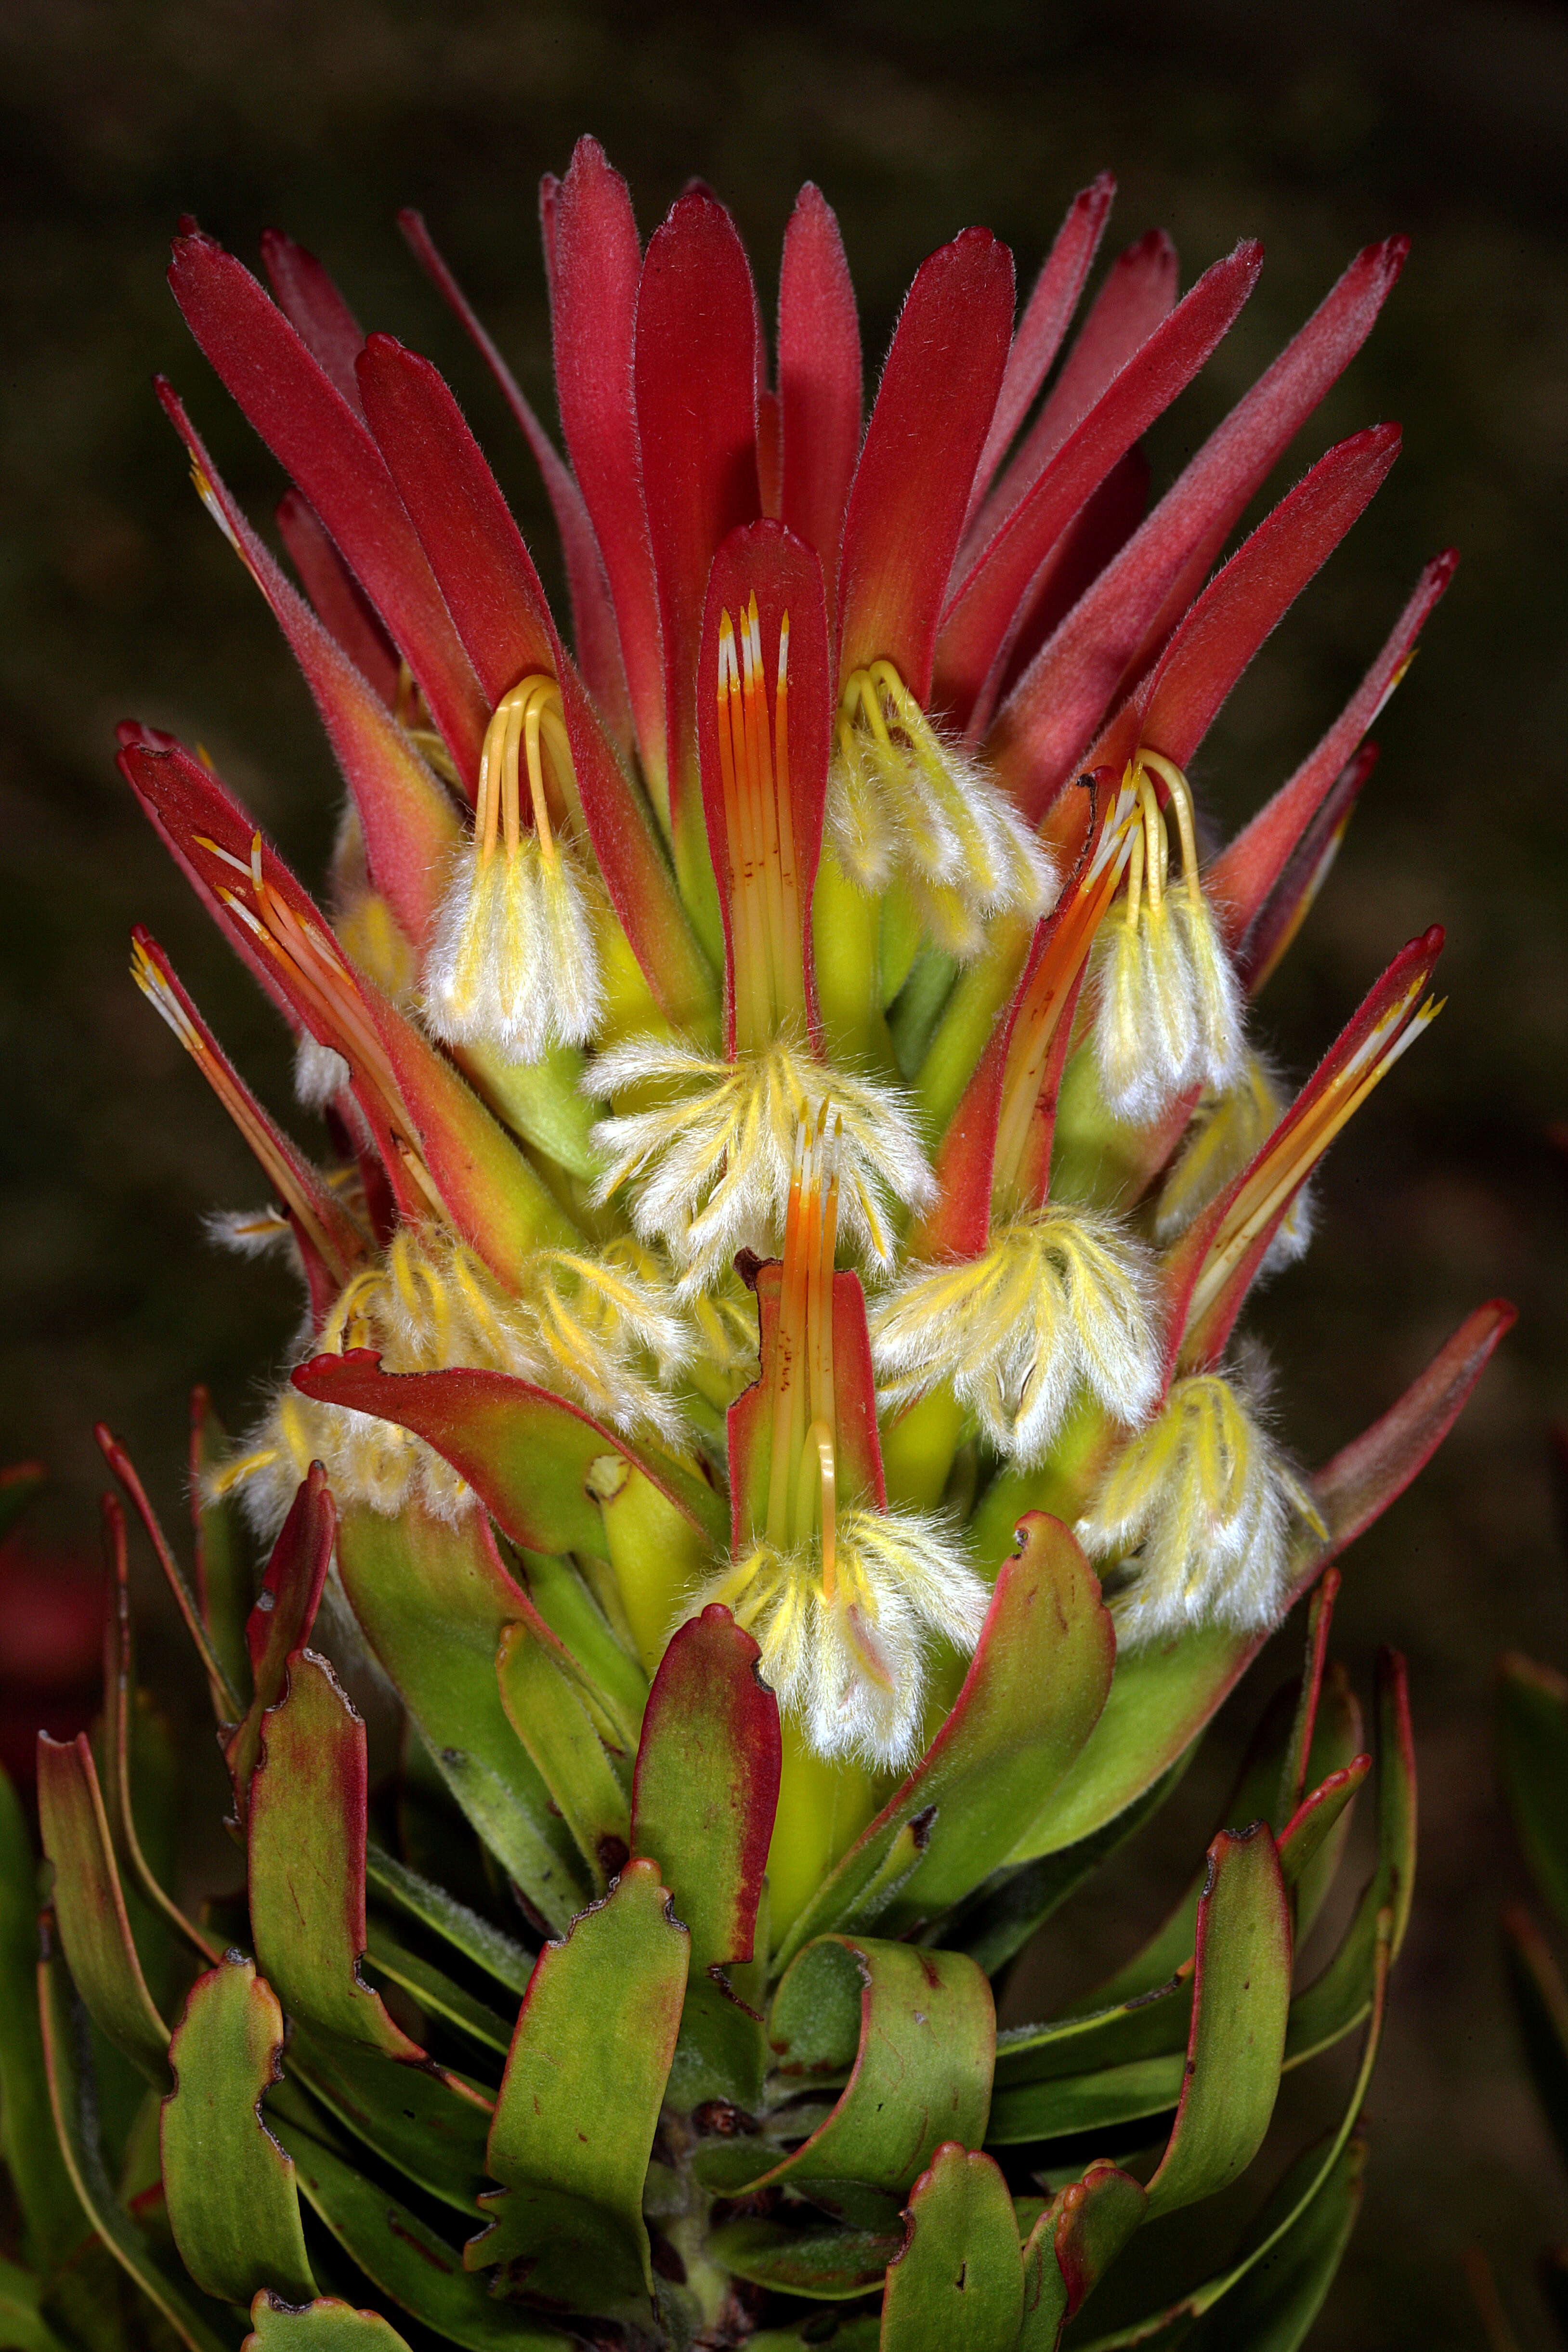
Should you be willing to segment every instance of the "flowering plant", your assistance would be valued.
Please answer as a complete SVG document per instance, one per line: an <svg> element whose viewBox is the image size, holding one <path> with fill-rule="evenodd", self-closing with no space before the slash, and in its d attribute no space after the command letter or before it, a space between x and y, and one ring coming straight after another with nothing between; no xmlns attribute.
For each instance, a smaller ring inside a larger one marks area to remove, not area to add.
<svg viewBox="0 0 1568 2352"><path fill-rule="evenodd" d="M102 1736L42 1747L38 1804L54 1887L37 2033L7 2063L47 2080L58 2147L6 2143L36 2263L31 2344L74 2326L69 2257L96 2239L184 2342L367 2339L405 2325L458 2344L1052 2345L1114 2261L1129 2316L1097 2342L1300 2340L1331 2275L1356 2198L1356 2117L1411 1897L1415 1791L1402 1666L1379 1686L1379 1864L1326 1973L1294 1989L1293 1952L1324 1898L1370 1761L1354 1698L1324 1666L1340 1550L1400 1492L1453 1420L1509 1318L1483 1307L1377 1425L1309 1474L1274 1432L1258 1351L1235 1336L1252 1284L1308 1245L1310 1174L1336 1133L1434 1016L1435 929L1398 952L1293 1102L1249 1034L1250 1004L1311 906L1372 764L1364 739L1454 566L1431 563L1348 709L1241 835L1207 859L1189 771L1235 680L1387 476L1399 435L1379 426L1333 447L1216 572L1238 517L1375 320L1405 248L1371 247L1150 512L1139 437L1200 370L1253 289L1261 254L1244 243L1177 300L1174 252L1150 236L1116 261L1058 368L1112 201L1109 179L1078 196L1016 324L1010 256L968 229L917 272L864 426L857 313L834 215L808 186L785 232L773 371L747 260L727 212L694 188L641 249L626 186L591 140L542 194L563 461L412 215L408 240L476 341L537 457L563 539L574 651L456 400L428 362L359 325L317 261L280 236L263 248L276 299L194 226L176 240L171 284L197 343L294 480L277 517L302 595L230 497L174 391L158 387L204 498L298 656L350 789L323 913L204 759L147 726L122 728L120 767L153 824L298 1039L297 1082L330 1143L318 1166L247 1090L154 940L135 934L133 971L254 1149L271 1197L218 1237L288 1258L307 1299L300 1345L256 1427L236 1444L197 1412L194 1588L109 1433L105 1452L162 1559L213 1693L247 1890L190 1917L146 1853L119 1507L107 1507L112 1613ZM1068 1892L1160 1805L1214 1712L1296 1601L1310 1592L1305 1674L1265 1716L1207 1862L1158 1936L1065 2016L997 2034L992 1983ZM1262 2146L1281 2073L1365 2024L1363 2063L1339 2132L1290 2172L1233 2262L1162 2300L1139 2255L1165 2217L1226 2186ZM400 1768L373 1790L358 1690L371 1671L398 1702ZM91 2071L149 2083L115 2141ZM32 1892L12 1823L11 1916Z"/></svg>

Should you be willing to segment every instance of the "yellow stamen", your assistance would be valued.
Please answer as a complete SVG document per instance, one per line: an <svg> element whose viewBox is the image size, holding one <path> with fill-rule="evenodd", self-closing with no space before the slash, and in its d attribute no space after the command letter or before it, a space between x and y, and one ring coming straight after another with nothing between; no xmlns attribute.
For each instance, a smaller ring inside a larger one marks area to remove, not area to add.
<svg viewBox="0 0 1568 2352"><path fill-rule="evenodd" d="M743 1051L761 1044L805 1013L800 888L790 803L787 725L788 613L781 620L773 726L770 730L759 610L753 593L737 627L727 609L721 613L715 690L718 745L728 846L737 1046Z"/></svg>
<svg viewBox="0 0 1568 2352"><path fill-rule="evenodd" d="M515 853L520 844L521 778L526 772L531 823L543 857L552 865L555 854L549 802L549 783L553 780L563 813L575 788L559 688L550 676L531 673L504 696L490 717L484 740L475 808L475 839L482 862L488 862L502 841L508 853ZM552 776L547 779L544 754L549 750Z"/></svg>

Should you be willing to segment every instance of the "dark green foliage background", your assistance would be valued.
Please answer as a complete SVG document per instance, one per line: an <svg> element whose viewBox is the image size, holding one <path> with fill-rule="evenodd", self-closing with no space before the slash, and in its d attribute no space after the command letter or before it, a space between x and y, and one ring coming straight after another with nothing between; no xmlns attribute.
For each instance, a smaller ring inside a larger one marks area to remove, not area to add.
<svg viewBox="0 0 1568 2352"><path fill-rule="evenodd" d="M494 394L402 250L393 212L419 204L539 404L552 406L534 185L592 128L632 180L645 231L693 172L735 207L772 306L778 238L798 181L816 177L840 212L873 365L913 265L967 220L987 221L1033 271L1073 189L1107 163L1121 179L1111 249L1161 222L1192 277L1246 232L1268 249L1262 286L1217 360L1151 446L1161 487L1364 241L1404 227L1415 250L1382 326L1270 488L1275 496L1334 437L1380 417L1405 421L1406 454L1368 519L1258 662L1204 750L1197 781L1226 830L1289 772L1352 688L1427 554L1458 541L1466 559L1411 677L1377 731L1384 757L1323 901L1262 1011L1285 1066L1303 1073L1389 951L1435 917L1449 926L1448 1011L1331 1161L1313 1253L1259 1302L1252 1320L1276 1353L1282 1421L1307 1460L1321 1459L1377 1412L1475 1300L1501 1290L1520 1299L1521 1326L1435 1469L1348 1562L1340 1644L1365 1694L1378 1640L1411 1653L1423 1780L1423 1877L1372 2110L1373 2158L1364 2218L1317 2339L1336 2347L1479 2343L1458 2262L1467 2241L1492 2250L1528 2343L1542 2340L1526 2273L1538 2242L1568 2233L1568 2192L1531 2108L1503 2004L1493 1916L1520 1879L1490 1773L1488 1670L1500 1643L1568 1652L1541 1428L1568 1392L1564 1197L1544 1129L1566 1112L1564 492L1568 486L1567 19L1554 7L1450 5L1018 6L1003 0L730 9L331 0L6 0L0 11L0 950L3 954L0 1455L45 1454L55 1482L38 1524L56 1543L91 1546L97 1414L126 1434L169 1513L178 1514L184 1387L205 1376L231 1422L243 1419L294 1315L268 1272L206 1254L199 1213L256 1193L243 1150L124 974L130 923L150 923L269 1101L288 1104L281 1040L131 805L111 768L111 723L130 712L197 738L309 874L328 848L338 788L306 698L260 602L197 505L146 380L167 370L251 510L267 515L279 479L189 344L162 281L164 239L184 209L253 262L260 228L283 225L329 259L364 319L432 352L450 373L536 544L549 540L545 504ZM1033 1990L1079 1985L1151 1921L1212 1826L1224 1761L1194 1773L1164 1833L1033 1965ZM1327 2114L1331 2083L1287 2090L1296 2130ZM1267 1666L1220 1728L1233 1744L1269 1687Z"/></svg>

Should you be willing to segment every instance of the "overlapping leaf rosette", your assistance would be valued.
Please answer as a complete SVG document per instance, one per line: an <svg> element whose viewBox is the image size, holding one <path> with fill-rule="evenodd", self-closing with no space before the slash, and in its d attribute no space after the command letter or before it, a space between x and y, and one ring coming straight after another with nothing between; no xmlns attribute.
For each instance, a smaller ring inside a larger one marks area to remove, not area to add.
<svg viewBox="0 0 1568 2352"><path fill-rule="evenodd" d="M408 239L476 340L536 455L562 535L574 652L456 399L428 362L360 326L316 261L281 236L264 247L275 296L194 227L177 240L171 282L197 342L293 480L277 517L303 595L233 501L173 392L159 388L207 502L303 667L349 789L324 906L311 899L204 757L127 726L120 765L153 825L297 1037L299 1091L326 1122L320 1165L249 1095L153 940L136 935L134 971L257 1152L271 1198L220 1237L289 1258L308 1299L300 1345L255 1429L232 1444L201 1406L193 1453L198 1566L187 1583L113 1440L104 1442L181 1600L219 1719L247 1894L188 1918L147 1854L118 1510L105 1718L98 1741L45 1747L38 1787L53 1886L38 2045L15 2027L5 2075L51 2100L60 2151L14 2172L43 2278L93 2231L187 2345L358 2342L717 2344L1037 2347L1071 2341L1298 2341L1323 2294L1355 2207L1359 2111L1411 1892L1415 1791L1402 1667L1390 1659L1377 1691L1378 1864L1324 1970L1292 1982L1371 1766L1355 1697L1325 1659L1339 1552L1405 1485L1453 1420L1509 1318L1482 1308L1378 1423L1315 1473L1292 1463L1237 1318L1256 1279L1307 1245L1309 1179L1333 1136L1430 1019L1436 930L1402 949L1293 1101L1251 1035L1250 1003L1310 908L1373 762L1363 739L1453 569L1432 563L1345 713L1239 835L1211 856L1188 773L1235 680L1386 477L1399 436L1379 426L1333 447L1217 572L1237 519L1374 322L1404 247L1370 248L1152 509L1139 437L1199 371L1250 294L1261 255L1244 244L1179 299L1170 243L1147 236L1115 262L1069 342L1113 190L1079 195L1017 320L1009 254L971 228L915 276L865 426L858 318L834 215L808 186L785 231L773 358L733 222L694 188L641 248L626 189L587 140L542 202L563 461L412 215ZM1042 1920L1163 1801L1219 1705L1292 1605L1310 1592L1305 1670L1265 1713L1220 1831L1176 1912L1114 1979L1047 2023L997 2032L993 1986ZM1169 2297L1166 2219L1229 2184L1262 2147L1282 2071L1364 2027L1363 2055L1339 2130L1289 2170L1232 2263ZM363 1706L400 1720L398 1769L371 1776ZM13 1965L32 1889L13 1854Z"/></svg>

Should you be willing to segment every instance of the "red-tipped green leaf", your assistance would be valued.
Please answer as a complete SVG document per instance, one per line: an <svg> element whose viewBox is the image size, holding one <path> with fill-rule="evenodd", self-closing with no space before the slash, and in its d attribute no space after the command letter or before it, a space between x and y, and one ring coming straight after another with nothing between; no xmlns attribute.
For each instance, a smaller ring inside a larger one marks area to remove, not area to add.
<svg viewBox="0 0 1568 2352"><path fill-rule="evenodd" d="M571 1835L552 1805L546 1786L503 1712L494 1666L502 1628L526 1615L529 1604L502 1568L481 1513L472 1512L455 1528L408 1505L395 1520L361 1507L345 1509L339 1527L338 1560L345 1594L374 1655L395 1684L449 1792L542 1918L553 1929L562 1928L591 1891Z"/></svg>
<svg viewBox="0 0 1568 2352"><path fill-rule="evenodd" d="M358 1974L365 1946L365 1856L368 1781L365 1728L325 1660L301 1649L289 1659L285 1696L262 1720L262 1755L251 1782L248 1819L248 1884L251 1920L258 1964L293 2017L391 2058L418 2060L425 2053L394 2022L381 1999Z"/></svg>
<svg viewBox="0 0 1568 2352"><path fill-rule="evenodd" d="M207 1674L215 1710L235 1720L243 1713L243 1704L218 1659L195 1599L175 1559L138 1475L122 1444L101 1422L94 1426L93 1435L110 1469L121 1486L142 1522L168 1587Z"/></svg>
<svg viewBox="0 0 1568 2352"><path fill-rule="evenodd" d="M889 2265L882 2306L880 2352L923 2352L939 2343L945 2352L1014 2352L1024 2312L1024 2275L1012 2198L1002 2172L991 2158L950 2141L940 2147L910 2194L904 2247Z"/></svg>
<svg viewBox="0 0 1568 2352"><path fill-rule="evenodd" d="M1210 1850L1209 1883L1198 1911L1193 2024L1180 2105L1163 2160L1148 2185L1148 2213L1163 2214L1219 2191L1244 2170L1262 2143L1277 2096L1289 2000L1292 1948L1289 1911L1272 1835L1262 1824L1237 1837L1223 1832Z"/></svg>
<svg viewBox="0 0 1568 2352"><path fill-rule="evenodd" d="M417 681L458 767L473 788L488 711L418 541L367 428L243 265L199 233L175 240L170 283L191 331L247 416L313 505L363 584Z"/></svg>
<svg viewBox="0 0 1568 2352"><path fill-rule="evenodd" d="M757 2141L715 2141L698 2152L695 2169L704 2183L724 2194L790 2186L857 2228L887 2228L904 2195L945 2138L977 2144L984 2138L994 2045L994 2013L989 1983L969 1957L857 1936L823 1937L800 1951L775 1994L768 2032L782 2063L797 2071L849 2071L847 2083L825 2121L788 2157Z"/></svg>
<svg viewBox="0 0 1568 2352"><path fill-rule="evenodd" d="M1012 257L986 230L972 227L930 257L916 274L896 325L852 487L843 538L839 580L839 684L851 670L889 658L922 706L929 695L938 617L1006 364L1014 295Z"/></svg>
<svg viewBox="0 0 1568 2352"><path fill-rule="evenodd" d="M262 260L277 302L320 367L351 407L360 412L354 364L365 337L348 302L318 258L283 232L264 229L260 241Z"/></svg>
<svg viewBox="0 0 1568 2352"><path fill-rule="evenodd" d="M610 166L595 140L580 139L552 205L550 277L557 394L563 431L603 559L615 613L644 771L668 810L663 650L634 392L633 348L642 256L626 183Z"/></svg>
<svg viewBox="0 0 1568 2352"><path fill-rule="evenodd" d="M169 2221L182 2262L204 2292L231 2303L247 2303L264 2287L296 2304L311 2301L317 2291L302 2232L292 2160L261 2119L262 2095L280 2076L277 2063L283 2042L283 2017L276 1995L249 1960L236 1954L195 1980L168 2049L175 2086L163 2100L160 2125L161 2168Z"/></svg>
<svg viewBox="0 0 1568 2352"><path fill-rule="evenodd" d="M641 2209L644 2182L678 2028L688 1969L689 1937L670 1914L669 1898L651 1861L630 1863L606 1898L575 1918L563 1942L546 1945L534 1969L519 2017L489 2136L489 2168L504 2188L482 2200L494 2218L464 2252L470 2270L499 2265L538 2302L572 2311L646 2313L654 2284L649 2245Z"/></svg>
<svg viewBox="0 0 1568 2352"><path fill-rule="evenodd" d="M67 1958L80 1997L101 2032L161 2090L166 2086L168 2032L148 1990L128 1919L110 1830L88 1737L61 1744L41 1733L37 1751L37 1791L41 1841L54 1874L54 1902Z"/></svg>
<svg viewBox="0 0 1568 2352"><path fill-rule="evenodd" d="M751 1960L779 1785L781 1741L777 1702L757 1673L758 1645L722 1609L712 1605L684 1624L672 1638L649 1692L633 1788L631 1850L655 1863L690 1935L692 1972Z"/></svg>
<svg viewBox="0 0 1568 2352"><path fill-rule="evenodd" d="M195 1593L200 1613L219 1660L243 1697L249 1695L249 1664L246 1625L256 1588L252 1556L238 1502L232 1493L211 1497L205 1482L230 1454L230 1440L205 1386L197 1385L191 1392L188 1475L195 1549Z"/></svg>
<svg viewBox="0 0 1568 2352"><path fill-rule="evenodd" d="M716 1546L724 1541L725 1517L722 1503L702 1478L602 1427L569 1402L508 1374L465 1370L407 1375L384 1374L374 1352L356 1349L342 1356L320 1356L296 1371L293 1381L305 1394L397 1423L427 1441L470 1483L510 1539L529 1549L548 1552L583 1550L601 1558L609 1556L598 1505L584 1485L591 1467L606 1456L623 1460L660 1494L681 1517Z"/></svg>
<svg viewBox="0 0 1568 2352"><path fill-rule="evenodd" d="M407 208L398 215L399 226L411 249L479 351L538 465L560 537L574 623L574 639L582 673L618 740L626 741L630 725L626 682L602 557L582 492L486 329L482 325L433 241L421 214Z"/></svg>
<svg viewBox="0 0 1568 2352"><path fill-rule="evenodd" d="M1065 2187L1055 2205L1054 2252L1065 2291L1067 2318L1075 2314L1140 2225L1147 2210L1148 2194L1139 2182L1105 2160L1090 2165L1080 2180Z"/></svg>
<svg viewBox="0 0 1568 2352"><path fill-rule="evenodd" d="M1291 438L1364 341L1404 260L1404 241L1393 240L1360 255L1306 326L1205 444L1154 512L1069 614L1008 697L991 736L991 748L1022 807L1041 814L1072 772L1141 654L1153 650L1186 605L1238 517Z"/></svg>
<svg viewBox="0 0 1568 2352"><path fill-rule="evenodd" d="M1248 243L1211 268L1123 369L1040 472L966 572L942 613L932 691L933 702L965 720L995 663L1005 660L1031 583L1047 553L1084 503L1136 440L1184 389L1232 324L1256 282L1261 265L1261 247Z"/></svg>
<svg viewBox="0 0 1568 2352"><path fill-rule="evenodd" d="M779 289L778 373L781 418L780 514L784 524L817 552L829 596L836 591L842 530L861 438L862 358L855 299L837 219L819 190L808 182L800 192L784 235Z"/></svg>
<svg viewBox="0 0 1568 2352"><path fill-rule="evenodd" d="M1012 341L993 417L975 472L969 509L971 516L981 502L1059 352L1100 244L1117 190L1113 175L1104 172L1074 197L1058 234L1038 274Z"/></svg>
<svg viewBox="0 0 1568 2352"><path fill-rule="evenodd" d="M245 2337L242 2352L409 2352L405 2340L380 2312L357 2308L336 2297L321 2297L298 2307L280 2302L265 2292L257 2296L250 2310L251 2333Z"/></svg>
<svg viewBox="0 0 1568 2352"><path fill-rule="evenodd" d="M1068 1529L1039 1513L1019 1525L1020 1551L1003 1564L972 1665L947 1720L921 1763L844 1858L798 1918L784 1948L786 1958L824 1930L862 1919L895 1935L946 1911L1010 1854L1019 1822L1071 1771L1111 1690L1114 1633L1095 1579Z"/></svg>
<svg viewBox="0 0 1568 2352"><path fill-rule="evenodd" d="M494 2100L468 2079L432 2062L406 2063L336 2035L319 2033L294 2019L284 2060L286 2075L301 2083L346 2132L363 2144L393 2174L401 2174L470 2221L486 2177L485 2147Z"/></svg>
<svg viewBox="0 0 1568 2352"><path fill-rule="evenodd" d="M602 1893L624 1864L628 1853L630 1823L626 1793L575 1683L579 1679L565 1651L532 1611L502 1631L497 1651L497 1680L507 1717L537 1769L580 1852L595 1893Z"/></svg>
<svg viewBox="0 0 1568 2352"><path fill-rule="evenodd" d="M317 1463L300 1485L268 1560L259 1596L245 1625L252 1697L244 1716L223 1744L233 1786L237 1822L245 1827L250 1785L261 1742L264 1716L283 1696L287 1658L309 1639L331 1560L336 1533L336 1512L321 1465Z"/></svg>

